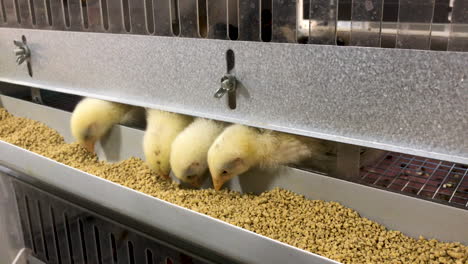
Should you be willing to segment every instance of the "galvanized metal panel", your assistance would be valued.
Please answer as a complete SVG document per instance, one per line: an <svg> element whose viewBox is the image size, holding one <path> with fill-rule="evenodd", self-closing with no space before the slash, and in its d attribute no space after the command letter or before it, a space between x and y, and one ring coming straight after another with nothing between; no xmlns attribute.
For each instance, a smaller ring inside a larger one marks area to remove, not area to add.
<svg viewBox="0 0 468 264"><path fill-rule="evenodd" d="M138 105L233 122L347 143L468 164L468 151L466 142L468 78L468 53L422 51L391 49L374 49L313 45L278 44L253 42L216 41L196 39L48 31L1 28L0 33L0 80ZM225 71L225 51L231 48L235 54L235 74L240 84L237 91L237 108L231 111L224 100L216 100L213 96ZM11 41L25 34L31 49L34 78L29 77L24 66L16 66Z"/></svg>

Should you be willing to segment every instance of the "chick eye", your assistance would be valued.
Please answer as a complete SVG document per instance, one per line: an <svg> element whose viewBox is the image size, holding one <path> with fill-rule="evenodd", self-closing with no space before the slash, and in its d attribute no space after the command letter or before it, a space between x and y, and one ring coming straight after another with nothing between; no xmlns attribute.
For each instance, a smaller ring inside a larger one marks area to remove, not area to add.
<svg viewBox="0 0 468 264"><path fill-rule="evenodd" d="M226 175L228 173L225 169L222 173L224 175Z"/></svg>
<svg viewBox="0 0 468 264"><path fill-rule="evenodd" d="M187 178L189 179L193 179L195 175L188 175Z"/></svg>

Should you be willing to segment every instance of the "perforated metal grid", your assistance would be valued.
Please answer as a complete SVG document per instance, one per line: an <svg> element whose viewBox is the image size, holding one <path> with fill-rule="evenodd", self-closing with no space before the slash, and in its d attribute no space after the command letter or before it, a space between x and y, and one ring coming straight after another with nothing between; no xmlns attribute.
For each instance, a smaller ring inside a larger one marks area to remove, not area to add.
<svg viewBox="0 0 468 264"><path fill-rule="evenodd" d="M369 185L387 189L392 191L399 192L446 204L468 209L468 170L466 165L408 155L404 154L389 152L374 165L366 167L362 170L360 180Z"/></svg>
<svg viewBox="0 0 468 264"><path fill-rule="evenodd" d="M411 0L362 0L346 1L330 0L292 0L288 1L266 0L183 1L179 0L158 1L154 0L126 0L120 1L98 0L50 0L40 1L18 0L0 0L0 26L60 30L118 33L198 38L242 40L255 41L341 45L458 51L468 51L468 6L465 0L442 1L428 0L415 1Z"/></svg>
<svg viewBox="0 0 468 264"><path fill-rule="evenodd" d="M77 264L88 263L92 264L99 263L162 264L200 264L209 263L192 256L188 255L171 248L121 225L117 224L48 193L17 180L12 180L15 191L26 247L32 249L33 255L46 263L73 263Z"/></svg>

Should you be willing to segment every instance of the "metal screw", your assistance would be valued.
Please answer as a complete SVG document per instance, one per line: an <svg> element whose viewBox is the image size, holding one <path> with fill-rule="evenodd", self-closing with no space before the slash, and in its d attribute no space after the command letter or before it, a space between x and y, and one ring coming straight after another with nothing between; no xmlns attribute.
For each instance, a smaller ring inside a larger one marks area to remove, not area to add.
<svg viewBox="0 0 468 264"><path fill-rule="evenodd" d="M234 92L236 88L236 81L235 77L229 74L225 74L221 79L221 86L216 92L214 95L215 98L220 98L224 96L224 94L232 92Z"/></svg>
<svg viewBox="0 0 468 264"><path fill-rule="evenodd" d="M29 75L32 77L32 70L30 62L31 53L29 48L27 45L25 36L23 34L21 42L19 41L13 40L14 44L17 48L13 49L16 56L16 61L18 65L20 65L26 61Z"/></svg>

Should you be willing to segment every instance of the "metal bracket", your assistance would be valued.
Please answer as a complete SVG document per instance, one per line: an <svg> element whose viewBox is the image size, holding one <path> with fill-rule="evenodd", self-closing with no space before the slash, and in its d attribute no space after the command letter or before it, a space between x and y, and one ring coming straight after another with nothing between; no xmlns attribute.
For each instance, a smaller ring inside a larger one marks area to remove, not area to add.
<svg viewBox="0 0 468 264"><path fill-rule="evenodd" d="M221 79L221 86L215 93L214 97L218 99L222 97L227 93L228 95L228 105L230 109L236 109L237 104L236 99L237 80L233 74L234 70L235 62L234 50L228 49L226 53L227 72Z"/></svg>
<svg viewBox="0 0 468 264"><path fill-rule="evenodd" d="M31 56L31 53L29 48L27 45L26 37L23 35L21 41L13 40L14 44L17 48L13 49L16 56L16 61L18 65L20 65L25 62L27 63L28 72L31 78L32 76L32 69L30 60Z"/></svg>

